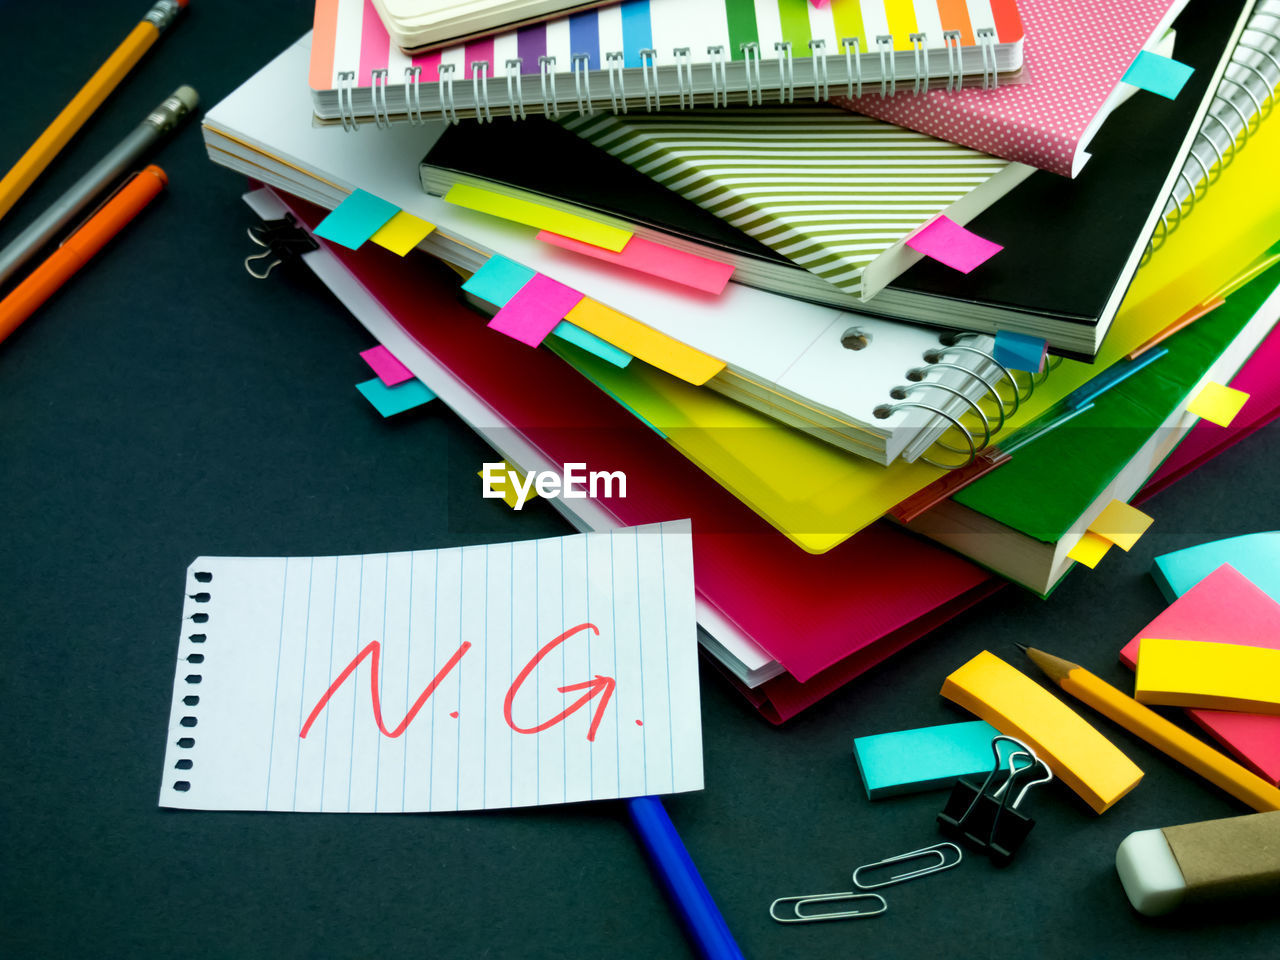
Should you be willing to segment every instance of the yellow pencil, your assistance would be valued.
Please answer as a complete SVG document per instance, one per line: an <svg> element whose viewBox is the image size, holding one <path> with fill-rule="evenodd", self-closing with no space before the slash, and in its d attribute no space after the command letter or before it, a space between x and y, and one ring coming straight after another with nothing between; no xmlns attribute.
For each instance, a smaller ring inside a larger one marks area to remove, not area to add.
<svg viewBox="0 0 1280 960"><path fill-rule="evenodd" d="M159 37L162 32L189 0L159 0L10 170L0 182L0 219L4 216Z"/></svg>
<svg viewBox="0 0 1280 960"><path fill-rule="evenodd" d="M1031 661L1062 689L1149 743L1257 811L1280 810L1280 790L1234 761L1075 663L1019 644Z"/></svg>

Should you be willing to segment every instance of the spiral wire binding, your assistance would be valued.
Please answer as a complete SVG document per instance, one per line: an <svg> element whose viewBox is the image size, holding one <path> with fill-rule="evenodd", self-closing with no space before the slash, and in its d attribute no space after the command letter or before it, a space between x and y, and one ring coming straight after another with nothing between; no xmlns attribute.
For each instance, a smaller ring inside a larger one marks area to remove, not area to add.
<svg viewBox="0 0 1280 960"><path fill-rule="evenodd" d="M908 384L892 388L890 398L896 402L879 405L874 412L876 419L886 419L901 410L912 408L921 409L943 418L965 440L962 448L945 440L950 428L932 445L965 458L960 462L946 462L922 455L917 459L932 466L948 470L961 469L968 466L991 444L992 438L1003 430L1007 419L1015 415L1022 404L1030 399L1038 383L1042 383L1061 362L1061 357L1051 358L1042 374L1028 372L1025 385L1019 383L1014 371L995 359L994 354L962 342L984 336L975 332L940 335L940 347L923 353L924 366L907 371ZM912 392L931 389L950 394L966 404L982 428L980 440L962 421L964 414L956 416L931 403L912 398ZM931 371L945 372L955 370L982 387L982 392L976 400L963 391L927 377ZM995 367L1000 374L994 382L983 376L979 371L947 358L956 354L973 354ZM996 424L980 403L988 397L993 402ZM1007 398L1000 392L1000 385L1007 380L1013 393Z"/></svg>
<svg viewBox="0 0 1280 960"><path fill-rule="evenodd" d="M560 116L558 99L556 93L554 68L556 61L555 57L543 55L539 57L541 89L544 113L547 117L554 119ZM548 101L548 88L550 92L550 101Z"/></svg>
<svg viewBox="0 0 1280 960"><path fill-rule="evenodd" d="M656 49L646 48L639 52L643 82L644 86L645 106L647 112L660 111L661 105L656 63Z"/></svg>
<svg viewBox="0 0 1280 960"><path fill-rule="evenodd" d="M1280 80L1280 15L1269 10L1257 10L1244 31L1217 88L1212 95L1209 109L1196 135L1139 264L1145 265L1209 190L1274 110L1277 84ZM1259 44L1251 34L1269 38L1269 46ZM1261 90L1261 98L1251 84L1255 79ZM1220 130L1222 145L1214 134ZM1236 100L1244 100L1245 110ZM1259 21L1270 24L1265 29ZM1274 76L1268 76L1268 65ZM1202 157L1207 152L1212 160Z"/></svg>
<svg viewBox="0 0 1280 960"><path fill-rule="evenodd" d="M783 41L774 45L779 65L779 103L793 103L795 98L794 60L790 41Z"/></svg>
<svg viewBox="0 0 1280 960"><path fill-rule="evenodd" d="M342 124L344 131L351 132L358 129L353 102L353 89L356 75L354 71L346 71L338 73L338 101Z"/></svg>
<svg viewBox="0 0 1280 960"><path fill-rule="evenodd" d="M712 107L723 106L727 107L729 94L726 67L725 51L722 45L707 46L707 53L711 58Z"/></svg>
<svg viewBox="0 0 1280 960"><path fill-rule="evenodd" d="M856 96L860 98L863 94L863 84L862 63L860 49L860 41L858 37L845 37L840 41L845 54L847 86L847 96L852 99L855 95L855 74L856 76Z"/></svg>
<svg viewBox="0 0 1280 960"><path fill-rule="evenodd" d="M880 88L879 92L881 97L896 95L896 61L893 55L893 37L889 35L879 35L874 39L879 51L881 71Z"/></svg>
<svg viewBox="0 0 1280 960"><path fill-rule="evenodd" d="M763 86L761 76L761 56L758 42L751 41L740 43L740 50L743 54L745 66L745 75L747 83L747 106L763 105Z"/></svg>
<svg viewBox="0 0 1280 960"><path fill-rule="evenodd" d="M487 61L470 61L471 77L459 77L458 64L439 64L434 85L439 97L439 120L456 125L460 118L455 82L459 79L471 81L472 112L481 123L493 121L490 81L495 79L496 65ZM878 52L880 64L879 95L893 97L909 77L899 76L892 34L881 34L864 50L860 37L844 37L838 42L844 57L846 97L864 96L863 56ZM758 41L741 42L746 105L763 105L762 54ZM729 106L732 92L729 77L730 59L723 45L708 46L712 106ZM576 53L570 57L578 114L589 117L604 100L591 95L590 54ZM614 113L627 113L629 105L625 84L626 57L622 50L602 54L609 84L609 104ZM648 112L661 110L661 90L657 50L648 47L637 52L645 107ZM830 99L831 71L826 41L820 38L807 41L815 102ZM406 66L403 80L404 120L417 126L429 122L422 105L423 67ZM693 64L688 46L672 50L679 107L683 110L697 105ZM912 94L926 93L930 86L928 33L910 32ZM949 93L962 88L965 78L960 30L942 32L946 63L945 88ZM505 59L506 105L512 119L526 119L521 57ZM556 89L556 57L544 55L538 57L541 102L545 116L556 119L562 113ZM780 103L795 102L795 54L790 40L773 44L779 70L778 97ZM394 123L388 99L389 69L372 70L370 91L372 119L380 129ZM356 130L363 115L357 115L354 102L356 71L342 71L337 74L338 111L344 130ZM982 59L982 88L993 89L997 86L996 31L984 27L974 32ZM1269 51L1240 42L1269 60L1280 73L1280 62ZM1246 86L1237 84L1256 107L1260 102ZM1243 117L1236 105L1226 100L1228 107ZM1258 69L1242 64L1260 78Z"/></svg>
<svg viewBox="0 0 1280 960"><path fill-rule="evenodd" d="M605 59L608 75L610 91L611 108L615 114L627 112L626 94L622 72L624 57L621 52L607 53ZM622 105L619 111L619 101Z"/></svg>
<svg viewBox="0 0 1280 960"><path fill-rule="evenodd" d="M827 56L825 40L821 39L809 40L810 58L814 66L814 102L823 101L829 99L829 81L827 65Z"/></svg>

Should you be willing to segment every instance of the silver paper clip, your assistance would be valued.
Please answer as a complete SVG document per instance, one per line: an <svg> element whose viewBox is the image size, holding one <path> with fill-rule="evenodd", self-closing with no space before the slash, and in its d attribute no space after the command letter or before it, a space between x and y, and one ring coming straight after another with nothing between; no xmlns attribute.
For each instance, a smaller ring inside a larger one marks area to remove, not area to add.
<svg viewBox="0 0 1280 960"><path fill-rule="evenodd" d="M884 898L876 894L867 893L861 894L851 891L845 892L779 898L770 905L770 916L776 921L782 923L803 923L830 920L871 917L884 913L888 907ZM850 903L856 901L875 901L877 906L870 909L857 908L835 912L824 912L805 914L801 911L805 905L832 902L843 902ZM779 905L785 905L789 912L790 916L780 916L777 911Z"/></svg>
<svg viewBox="0 0 1280 960"><path fill-rule="evenodd" d="M852 880L855 887L860 890L871 890L903 882L949 869L958 865L963 858L961 849L954 843L944 841L937 844L860 866L853 871ZM859 874L879 868L904 865L916 860L934 861L902 873L896 873L884 880L870 883L862 882Z"/></svg>

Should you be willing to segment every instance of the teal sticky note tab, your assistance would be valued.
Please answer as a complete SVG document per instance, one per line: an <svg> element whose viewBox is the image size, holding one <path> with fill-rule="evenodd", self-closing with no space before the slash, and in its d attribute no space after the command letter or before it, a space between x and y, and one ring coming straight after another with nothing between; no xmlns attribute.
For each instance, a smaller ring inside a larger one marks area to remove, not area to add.
<svg viewBox="0 0 1280 960"><path fill-rule="evenodd" d="M1157 556L1152 573L1169 603L1182 595L1223 564L1227 563L1276 601L1280 603L1280 532L1272 531L1249 534L1210 542Z"/></svg>
<svg viewBox="0 0 1280 960"><path fill-rule="evenodd" d="M495 306L503 307L536 275L535 271L502 256L494 255L462 285L462 289Z"/></svg>
<svg viewBox="0 0 1280 960"><path fill-rule="evenodd" d="M999 734L993 726L979 720L859 737L854 740L854 754L869 800L948 787L959 777L989 773L996 762L991 740Z"/></svg>
<svg viewBox="0 0 1280 960"><path fill-rule="evenodd" d="M315 227L315 234L353 250L357 249L400 210L395 205L362 190L357 189Z"/></svg>
<svg viewBox="0 0 1280 960"><path fill-rule="evenodd" d="M997 362L1009 368L1024 371L1041 372L1048 345L1043 338L1007 331L998 331L994 339L993 356Z"/></svg>
<svg viewBox="0 0 1280 960"><path fill-rule="evenodd" d="M589 332L567 321L562 320L551 330L551 334L595 355L620 368L625 368L633 359L631 355Z"/></svg>
<svg viewBox="0 0 1280 960"><path fill-rule="evenodd" d="M1144 50L1139 53L1122 78L1124 82L1170 99L1175 99L1187 81L1194 72L1194 68L1173 59Z"/></svg>
<svg viewBox="0 0 1280 960"><path fill-rule="evenodd" d="M383 417L389 417L424 404L434 399L436 395L419 380L410 380L391 387L386 386L378 377L355 385L356 387Z"/></svg>

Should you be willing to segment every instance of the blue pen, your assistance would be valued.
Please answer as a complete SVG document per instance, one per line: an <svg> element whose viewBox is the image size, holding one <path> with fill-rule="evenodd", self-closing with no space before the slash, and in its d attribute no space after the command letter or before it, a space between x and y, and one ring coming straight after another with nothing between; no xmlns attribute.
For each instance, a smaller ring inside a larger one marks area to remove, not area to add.
<svg viewBox="0 0 1280 960"><path fill-rule="evenodd" d="M1142 355L1135 359L1117 363L1102 373L1087 382L1068 395L1064 402L1068 409L1076 409L1090 402L1106 391L1139 371L1152 362L1167 354L1167 348L1162 348Z"/></svg>
<svg viewBox="0 0 1280 960"><path fill-rule="evenodd" d="M741 960L743 956L658 797L642 796L627 800L629 814L651 860L673 902L679 910L702 956L709 960Z"/></svg>

